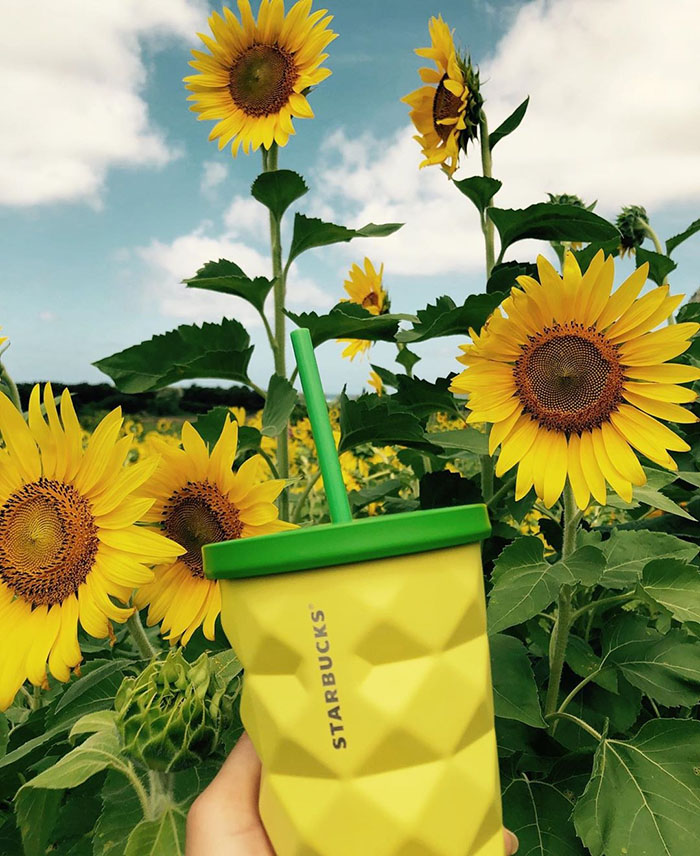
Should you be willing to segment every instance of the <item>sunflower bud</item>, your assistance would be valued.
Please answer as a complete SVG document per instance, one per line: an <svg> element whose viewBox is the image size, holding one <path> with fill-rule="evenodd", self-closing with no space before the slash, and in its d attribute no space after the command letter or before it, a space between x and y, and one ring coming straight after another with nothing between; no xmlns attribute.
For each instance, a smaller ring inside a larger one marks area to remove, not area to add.
<svg viewBox="0 0 700 856"><path fill-rule="evenodd" d="M647 236L646 225L650 224L646 210L641 206L631 205L623 207L616 220L616 225L621 235L620 252L621 256L634 253L637 248L641 246Z"/></svg>
<svg viewBox="0 0 700 856"><path fill-rule="evenodd" d="M213 671L207 653L203 654L193 663L187 663L180 648L170 650L166 658L154 661L137 677L128 677L123 680L116 697L117 723L125 753L142 767L172 773L195 765L213 753L219 742L221 735L233 721L233 701L226 693L228 687Z"/></svg>
<svg viewBox="0 0 700 856"><path fill-rule="evenodd" d="M586 207L584 203L579 196L571 194L556 194L548 193L549 202L553 204L562 204L571 205L582 208Z"/></svg>

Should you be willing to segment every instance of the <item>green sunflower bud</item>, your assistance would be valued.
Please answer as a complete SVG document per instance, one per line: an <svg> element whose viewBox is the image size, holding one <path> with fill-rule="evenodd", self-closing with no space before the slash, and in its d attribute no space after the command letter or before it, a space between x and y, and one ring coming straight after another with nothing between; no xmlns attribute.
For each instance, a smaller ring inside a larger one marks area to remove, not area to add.
<svg viewBox="0 0 700 856"><path fill-rule="evenodd" d="M556 194L548 193L549 202L555 204L564 204L571 205L582 208L586 207L584 203L579 196L571 194Z"/></svg>
<svg viewBox="0 0 700 856"><path fill-rule="evenodd" d="M646 211L642 206L631 205L623 207L616 220L616 225L621 235L620 253L623 257L626 253L633 254L637 248L641 246L647 235L646 227L649 223L649 218Z"/></svg>
<svg viewBox="0 0 700 856"><path fill-rule="evenodd" d="M457 52L457 61L463 75L466 88L468 93L464 113L465 128L459 134L459 148L466 153L469 142L477 140L480 122L481 112L484 100L480 90L480 82L479 69L473 65L470 55L465 56Z"/></svg>
<svg viewBox="0 0 700 856"><path fill-rule="evenodd" d="M165 772L174 772L196 765L214 752L223 732L233 723L233 698L227 694L228 685L215 674L207 653L203 654L193 663L187 663L180 648L174 648L165 658L154 661L138 676L125 678L118 691L115 702L118 726L125 754L142 767Z"/></svg>

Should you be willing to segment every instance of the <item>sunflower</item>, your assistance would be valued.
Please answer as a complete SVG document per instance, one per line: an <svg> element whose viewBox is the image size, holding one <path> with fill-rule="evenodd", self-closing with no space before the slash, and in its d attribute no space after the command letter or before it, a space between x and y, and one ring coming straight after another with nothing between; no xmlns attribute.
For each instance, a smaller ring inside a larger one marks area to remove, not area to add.
<svg viewBox="0 0 700 856"><path fill-rule="evenodd" d="M152 475L156 459L123 468L133 438L119 436L123 421L118 408L102 420L83 449L82 432L67 389L60 398L60 416L50 384L46 385L43 398L44 418L39 387L35 386L30 396L28 424L6 396L0 393L0 428L5 446L0 453L0 664L0 710L8 707L26 678L36 686L47 686L47 663L53 677L66 682L82 658L77 636L78 622L89 635L99 638L113 636L111 621L124 622L135 610L114 604L112 597L127 603L134 588L154 578L147 564L173 560L183 549L160 534L135 525L148 510L153 501L134 497L134 492Z"/></svg>
<svg viewBox="0 0 700 856"><path fill-rule="evenodd" d="M475 138L482 101L479 91L478 73L468 61L459 56L455 48L452 32L441 16L432 18L429 24L431 47L416 49L419 56L435 61L436 68L423 68L418 72L426 85L401 99L412 108L410 116L419 134L413 138L420 144L425 160L420 164L421 168L428 165L441 164L444 171L450 176L457 170L460 150L465 149L468 141Z"/></svg>
<svg viewBox="0 0 700 856"><path fill-rule="evenodd" d="M647 278L648 264L641 265L613 294L614 260L598 252L583 276L571 252L566 254L562 278L542 255L537 260L539 279L518 276L518 286L490 317L479 335L471 331L473 344L462 346L464 353L458 360L469 367L453 380L452 391L469 394L470 422L492 422L489 443L491 455L501 446L495 474L502 476L517 464L516 497L521 498L533 487L548 508L558 500L568 479L579 508L587 508L591 494L601 505L606 503L606 482L623 500L632 501L632 485L641 486L647 479L633 448L654 463L669 469L677 468L668 451L686 452L690 446L659 420L681 423L696 423L696 417L680 405L695 401L696 394L680 385L700 379L698 368L667 362L685 352L700 323L679 323L656 329L679 305L683 296L670 296L668 286L656 287L639 297Z"/></svg>
<svg viewBox="0 0 700 856"><path fill-rule="evenodd" d="M226 7L222 16L215 12L208 21L214 38L198 34L211 53L193 50L194 59L188 63L200 73L183 78L187 89L194 93L187 99L194 102L190 109L199 114L198 118L217 120L209 136L210 140L218 139L219 150L231 142L234 157L242 145L246 154L262 146L269 150L274 142L283 147L294 132L292 117L313 118L313 112L306 98L309 88L325 80L332 73L321 65L328 55L322 52L337 35L327 28L333 18L322 9L310 14L313 0L299 0L285 16L284 0L261 0L256 23L248 0L238 0L240 20Z"/></svg>
<svg viewBox="0 0 700 856"><path fill-rule="evenodd" d="M346 301L361 305L373 315L386 314L389 310L390 304L387 292L383 289L383 263L377 272L369 258L364 259L364 270L354 263L348 274L349 278L344 283L345 290L349 296ZM359 354L367 352L370 348L372 343L368 340L348 339L337 339L338 342L349 343L341 355L352 360Z"/></svg>
<svg viewBox="0 0 700 856"><path fill-rule="evenodd" d="M263 458L258 454L245 461L234 474L232 467L237 451L238 425L227 418L221 433L210 455L207 444L188 421L183 424L181 437L182 449L162 444L160 465L142 491L153 503L144 520L159 523L163 532L183 547L183 553L177 559L165 562L155 568L155 580L139 589L134 600L139 609L149 604L148 626L161 622L161 632L174 644L179 641L185 646L200 624L207 639L213 640L216 620L221 608L220 583L204 576L201 549L205 544L280 531L297 527L278 519L278 510L274 502L285 486L285 480L259 481Z"/></svg>

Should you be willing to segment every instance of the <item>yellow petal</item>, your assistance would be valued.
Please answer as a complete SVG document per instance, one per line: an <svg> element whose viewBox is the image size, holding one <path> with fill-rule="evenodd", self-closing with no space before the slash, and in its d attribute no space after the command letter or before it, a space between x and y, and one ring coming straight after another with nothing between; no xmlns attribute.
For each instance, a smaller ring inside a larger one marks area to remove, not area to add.
<svg viewBox="0 0 700 856"><path fill-rule="evenodd" d="M564 433L553 431L550 436L550 447L545 471L542 500L547 508L551 507L560 497L566 483L568 452L567 439Z"/></svg>
<svg viewBox="0 0 700 856"><path fill-rule="evenodd" d="M669 421L679 423L694 423L698 421L698 417L689 411L675 404L660 401L628 391L627 389L623 389L623 397L631 404L643 411L653 416Z"/></svg>
<svg viewBox="0 0 700 856"><path fill-rule="evenodd" d="M612 488L621 498L627 502L631 502L633 493L631 482L624 478L611 461L606 449L601 430L598 428L591 431L593 447L597 462L605 478Z"/></svg>
<svg viewBox="0 0 700 856"><path fill-rule="evenodd" d="M625 479L629 480L633 485L640 486L644 485L647 480L646 475L638 459L631 449L627 441L611 423L602 423L601 428L602 436L609 459L613 462L615 467Z"/></svg>
<svg viewBox="0 0 700 856"><path fill-rule="evenodd" d="M21 414L7 396L0 392L0 431L6 447L10 453L15 464L26 481L30 482L38 480L42 474L40 455L35 441L28 426Z"/></svg>
<svg viewBox="0 0 700 856"><path fill-rule="evenodd" d="M648 263L644 263L631 274L628 278L611 296L597 321L597 327L602 330L606 328L626 312L638 296L648 277Z"/></svg>
<svg viewBox="0 0 700 856"><path fill-rule="evenodd" d="M576 434L572 434L568 439L568 456L567 467L569 482L571 486L577 506L583 511L588 507L590 499L590 491L581 466L580 437Z"/></svg>
<svg viewBox="0 0 700 856"><path fill-rule="evenodd" d="M144 562L160 562L183 554L187 551L174 541L152 530L139 526L132 526L126 529L118 530L102 530L98 532L98 539L104 544L116 550L139 555Z"/></svg>
<svg viewBox="0 0 700 856"><path fill-rule="evenodd" d="M605 505L607 500L607 495L605 479L596 458L596 454L594 450L592 438L590 431L583 431L580 436L581 468L591 493L599 504Z"/></svg>

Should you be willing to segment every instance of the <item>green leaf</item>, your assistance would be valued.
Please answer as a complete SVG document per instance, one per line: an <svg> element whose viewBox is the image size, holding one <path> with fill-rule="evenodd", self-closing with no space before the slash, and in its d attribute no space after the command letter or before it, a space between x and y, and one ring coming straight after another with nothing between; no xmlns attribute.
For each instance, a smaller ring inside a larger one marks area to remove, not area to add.
<svg viewBox="0 0 700 856"><path fill-rule="evenodd" d="M208 657L213 674L228 686L239 676L241 675L243 667L238 658L233 650L229 649Z"/></svg>
<svg viewBox="0 0 700 856"><path fill-rule="evenodd" d="M471 452L480 455L488 455L488 435L483 433L468 425L466 428L447 431L425 433L432 444L440 446L447 451L455 450Z"/></svg>
<svg viewBox="0 0 700 856"><path fill-rule="evenodd" d="M365 507L371 503L380 501L389 496L398 496L403 485L401 481L397 479L388 479L384 481L359 490L352 491L347 495L352 509L357 510Z"/></svg>
<svg viewBox="0 0 700 856"><path fill-rule="evenodd" d="M593 774L584 794L577 802L574 815L576 829L592 856L609 856L626 853L632 856L678 856L700 852L700 789L698 778L700 767L700 722L691 720L656 719L646 723L634 737L628 740L602 739L596 753Z"/></svg>
<svg viewBox="0 0 700 856"><path fill-rule="evenodd" d="M649 262L649 278L658 285L662 285L669 273L676 269L677 265L674 261L667 256L638 247L635 252L635 259L637 268L646 262Z"/></svg>
<svg viewBox="0 0 700 856"><path fill-rule="evenodd" d="M461 180L454 180L453 183L461 192L471 200L478 210L482 213L502 186L502 182L494 178L483 176L474 176Z"/></svg>
<svg viewBox="0 0 700 856"><path fill-rule="evenodd" d="M69 739L73 740L73 738L79 735L98 732L113 729L116 725L116 712L113 710L103 710L92 713L87 713L80 718L71 729L69 735Z"/></svg>
<svg viewBox="0 0 700 856"><path fill-rule="evenodd" d="M7 718L4 713L0 712L0 760L6 753L9 735L9 724Z"/></svg>
<svg viewBox="0 0 700 856"><path fill-rule="evenodd" d="M615 257L619 255L620 247L620 238L617 236L611 240L602 242L594 242L580 250L572 251L581 270L584 272L588 269L592 260L602 248L605 256L611 255Z"/></svg>
<svg viewBox="0 0 700 856"><path fill-rule="evenodd" d="M663 635L647 625L647 620L640 615L621 615L605 626L603 634L604 664L616 666L631 684L661 704L670 707L695 705L700 699L700 641L692 639L679 630L673 630Z"/></svg>
<svg viewBox="0 0 700 856"><path fill-rule="evenodd" d="M264 277L249 278L237 264L220 258L217 262L211 261L198 270L195 276L183 280L187 287L211 291L241 297L262 313L265 301L275 282Z"/></svg>
<svg viewBox="0 0 700 856"><path fill-rule="evenodd" d="M371 341L393 341L398 329L399 317L389 314L372 315L365 307L348 301L337 304L327 315L319 315L315 312L296 314L286 311L287 316L298 326L309 329L314 348L329 340L340 338L361 339Z"/></svg>
<svg viewBox="0 0 700 856"><path fill-rule="evenodd" d="M378 447L395 444L430 451L435 449L425 438L421 420L411 412L399 406L388 397L365 394L355 399L351 399L343 392L340 397L340 425L341 435L338 452L341 453L364 443L369 443Z"/></svg>
<svg viewBox="0 0 700 856"><path fill-rule="evenodd" d="M438 378L433 382L402 375L397 377L397 392L390 396L393 401L409 410L420 418L426 418L437 412L455 413L455 400L449 389L451 378Z"/></svg>
<svg viewBox="0 0 700 856"><path fill-rule="evenodd" d="M488 317L506 295L500 294L478 294L469 296L459 308L449 296L441 296L436 302L417 312L418 321L414 322L412 330L401 330L396 337L397 341L405 343L423 341L437 337L456 335L468 336L469 328L480 329Z"/></svg>
<svg viewBox="0 0 700 856"><path fill-rule="evenodd" d="M15 810L17 821L21 834L24 852L25 856L45 856L58 815L63 795L63 789L54 790L36 789L22 787L15 798Z"/></svg>
<svg viewBox="0 0 700 856"><path fill-rule="evenodd" d="M289 206L308 192L308 188L302 176L291 170L283 169L260 174L255 180L251 188L251 195L258 201L267 207L276 219L280 220Z"/></svg>
<svg viewBox="0 0 700 856"><path fill-rule="evenodd" d="M385 386L390 386L396 388L398 385L398 376L394 373L384 368L374 364L371 364L371 368L377 373Z"/></svg>
<svg viewBox="0 0 700 856"><path fill-rule="evenodd" d="M489 640L493 681L495 713L498 717L517 720L536 728L546 728L547 725L542 716L537 687L527 650L521 641L513 637L501 634L494 634Z"/></svg>
<svg viewBox="0 0 700 856"><path fill-rule="evenodd" d="M111 708L118 689L126 671L134 666L129 660L121 659L108 661L82 676L68 687L56 705L52 722L55 724L72 722L87 714Z"/></svg>
<svg viewBox="0 0 700 856"><path fill-rule="evenodd" d="M489 634L493 634L532 618L551 604L557 597L561 585L580 581L582 572L593 577L603 565L603 558L598 549L591 546L585 546L576 551L565 563L561 561L554 564L547 562L544 557L544 546L541 540L533 535L518 539L506 547L495 562L492 577L493 586L488 605Z"/></svg>
<svg viewBox="0 0 700 856"><path fill-rule="evenodd" d="M647 563L655 559L676 559L682 562L691 562L699 552L698 547L688 542L662 532L614 530L609 538L599 545L606 558L606 566L599 584L606 588L621 589L634 589L641 577L643 569Z"/></svg>
<svg viewBox="0 0 700 856"><path fill-rule="evenodd" d="M670 238L666 242L666 251L669 256L677 246L693 235L700 231L700 219L697 219L684 231Z"/></svg>
<svg viewBox="0 0 700 856"><path fill-rule="evenodd" d="M409 350L406 345L399 345L395 361L398 363L404 368L406 372L411 372L413 368L422 358L415 353Z"/></svg>
<svg viewBox="0 0 700 856"><path fill-rule="evenodd" d="M21 790L32 788L63 789L80 785L91 776L109 767L122 768L125 763L119 758L120 746L116 728L109 730L104 730L90 736L85 742L68 753L51 766L26 783Z"/></svg>
<svg viewBox="0 0 700 856"><path fill-rule="evenodd" d="M528 262L509 261L495 265L488 280L486 288L486 293L503 292L507 295L512 288L517 286L517 277L522 276L529 276L536 277L538 273L536 264Z"/></svg>
<svg viewBox="0 0 700 856"><path fill-rule="evenodd" d="M501 252L519 240L528 239L538 239L548 241L605 241L619 238L616 227L598 215L579 206L550 203L537 203L524 209L506 209L490 208L487 213L499 232L501 243Z"/></svg>
<svg viewBox="0 0 700 856"><path fill-rule="evenodd" d="M396 232L404 224L394 223L376 225L372 223L356 230L326 222L297 213L295 216L292 240L289 252L288 264L304 252L313 248L341 242L347 242L355 238L364 237L386 237Z"/></svg>
<svg viewBox="0 0 700 856"><path fill-rule="evenodd" d="M633 500L667 512L683 518L695 521L696 519L682 507L658 490L653 489L650 485L646 485L633 488Z"/></svg>
<svg viewBox="0 0 700 856"><path fill-rule="evenodd" d="M269 382L266 400L262 416L262 434L271 437L276 437L284 431L297 401L297 392L291 383L286 378L274 373Z"/></svg>
<svg viewBox="0 0 700 856"><path fill-rule="evenodd" d="M185 834L186 814L176 806L172 805L156 820L143 820L135 827L129 836L124 856L184 856L185 850Z"/></svg>
<svg viewBox="0 0 700 856"><path fill-rule="evenodd" d="M101 792L103 806L101 815L95 827L94 836L95 855L104 856L124 856L128 839L132 830L143 818L143 811L138 796L127 779L115 771L109 771Z"/></svg>
<svg viewBox="0 0 700 856"><path fill-rule="evenodd" d="M643 568L641 587L646 594L666 609L680 622L700 622L700 567L675 560L663 559L650 562Z"/></svg>
<svg viewBox="0 0 700 856"><path fill-rule="evenodd" d="M571 819L573 803L562 790L544 781L532 781L523 773L520 778L514 779L503 788L504 824L517 835L520 843L519 853L529 856L588 856L577 837Z"/></svg>
<svg viewBox="0 0 700 856"><path fill-rule="evenodd" d="M134 393L157 390L182 380L202 378L214 378L248 383L247 369L253 351L248 334L243 326L235 319L224 319L220 324L205 323L200 327L196 325L184 325L96 362L95 366L110 377L121 392Z"/></svg>
<svg viewBox="0 0 700 856"><path fill-rule="evenodd" d="M700 302L696 301L690 301L679 308L676 317L677 323L686 322L700 322Z"/></svg>
<svg viewBox="0 0 700 856"><path fill-rule="evenodd" d="M433 472L427 472L420 478L420 508L425 510L436 508L460 506L482 502L482 495L480 487L476 481L465 478L458 473L444 470Z"/></svg>
<svg viewBox="0 0 700 856"><path fill-rule="evenodd" d="M509 135L520 125L526 113L529 102L529 95L494 131L489 134L488 144L491 151L500 140Z"/></svg>
<svg viewBox="0 0 700 856"><path fill-rule="evenodd" d="M610 669L605 669L601 660L586 641L579 637L572 634L569 638L566 655L566 662L574 673L582 677L587 677L592 674L599 673L591 680L611 693L617 693L618 689L617 673Z"/></svg>
<svg viewBox="0 0 700 856"><path fill-rule="evenodd" d="M229 408L222 406L216 406L204 414L199 415L193 426L208 445L210 449L214 447L220 436L224 426L226 418L233 418ZM253 427L239 424L238 433L238 454L247 451L257 451L261 446L262 436L259 430Z"/></svg>

